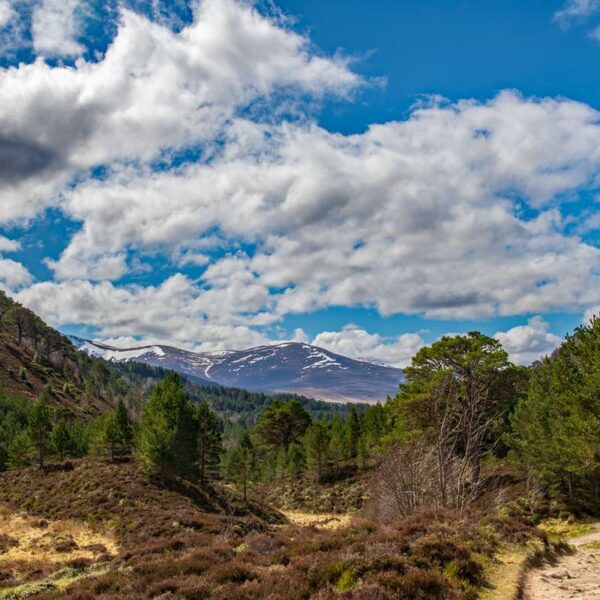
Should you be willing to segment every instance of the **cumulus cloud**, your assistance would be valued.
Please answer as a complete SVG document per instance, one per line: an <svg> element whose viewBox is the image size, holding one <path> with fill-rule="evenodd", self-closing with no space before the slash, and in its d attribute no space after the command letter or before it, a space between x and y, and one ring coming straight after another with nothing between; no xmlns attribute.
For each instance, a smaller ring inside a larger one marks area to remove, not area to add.
<svg viewBox="0 0 600 600"><path fill-rule="evenodd" d="M509 354L511 360L518 364L529 364L549 354L557 348L563 339L549 331L549 324L540 316L534 316L528 320L527 325L516 326L504 332L497 332L494 337L500 341L505 349Z"/></svg>
<svg viewBox="0 0 600 600"><path fill-rule="evenodd" d="M276 92L317 97L327 93L346 94L361 82L341 57L327 58L312 53L307 38L282 27L275 21L260 14L248 4L231 0L205 0L199 5L194 22L177 33L129 10L123 10L117 35L101 61L95 62L78 61L74 66L51 65L41 60L0 70L0 222L34 214L51 201L57 202L61 189L76 176L95 166L122 160L148 161L165 151L213 141L236 111ZM53 38L45 46L75 49L57 39L64 33L63 16L73 13L76 2L47 0L36 9L40 35L44 31ZM50 27L43 19L59 23L57 28Z"/></svg>
<svg viewBox="0 0 600 600"><path fill-rule="evenodd" d="M78 33L77 12L82 0L43 0L33 9L32 25L33 48L37 54L48 57L60 56L64 57L79 56L86 50L83 45L77 42Z"/></svg>
<svg viewBox="0 0 600 600"><path fill-rule="evenodd" d="M28 285L34 280L28 270L20 263L11 259L7 259L0 254L0 288L10 292ZM18 251L22 245L17 241L0 235L0 253L13 252Z"/></svg>
<svg viewBox="0 0 600 600"><path fill-rule="evenodd" d="M97 328L97 337L123 343L127 340L134 341L132 335L146 343L172 343L181 347L203 351L220 350L230 348L243 348L266 343L267 337L243 323L243 316L234 310L241 311L252 305L252 297L240 298L240 303L232 306L231 290L214 290L206 294L187 278L181 275L174 275L158 286L128 286L116 287L107 282L96 284L85 281L70 281L61 283L47 282L36 283L17 294L17 299L36 311L52 325L59 327L69 324L84 324Z"/></svg>
<svg viewBox="0 0 600 600"><path fill-rule="evenodd" d="M401 368L409 364L414 355L424 344L423 340L419 334L408 333L393 337L386 337L368 332L351 324L346 326L340 331L319 333L311 343L339 354L360 360Z"/></svg>
<svg viewBox="0 0 600 600"><path fill-rule="evenodd" d="M265 291L277 315L315 310L333 305L374 305L382 314L419 313L435 317L475 317L541 311L588 305L600 297L600 250L567 233L557 203L561 194L592 182L600 165L600 129L597 112L585 105L567 100L527 99L507 91L486 103L468 101L417 108L406 120L373 126L363 134L348 136L331 133L315 125L259 124L239 119L232 121L223 151L208 164L197 163L159 174L146 169L119 169L103 180L89 180L64 194L64 209L85 224L53 267L59 278L92 276L96 264L130 250L151 252L208 238L221 247L234 240L253 244L253 252L235 257ZM219 270L223 258L210 265L208 277ZM534 217L520 217L524 205Z"/></svg>
<svg viewBox="0 0 600 600"><path fill-rule="evenodd" d="M103 56L94 61L79 59L72 64L41 60L0 69L0 223L34 216L55 204L69 220L82 224L59 257L46 261L56 281L35 283L19 295L55 324L86 323L99 327L100 335L116 339L134 335L193 344L200 339L208 348L243 347L266 341L260 330L287 315L339 305L373 307L382 314L405 313L461 319L581 308L600 303L600 250L579 237L580 228L562 218L562 201L575 202L577 189L596 186L600 163L600 114L587 105L565 99L527 98L508 90L485 102L465 100L450 104L439 97L419 104L402 120L370 126L364 133L345 135L326 131L301 109L292 121L286 116L331 93L346 98L363 83L344 58L323 56L279 18L260 13L250 3L233 0L205 0L198 4L192 23L176 30L123 9L116 35ZM34 12L58 25L42 29L55 41L37 41L39 52L77 54L77 1L42 0ZM322 338L371 359L400 365L417 338L385 339L353 327ZM142 273L159 253L174 269L193 266L200 274L195 281L176 274L157 286L118 285L125 274ZM564 9L580 15L585 3L572 2Z"/></svg>

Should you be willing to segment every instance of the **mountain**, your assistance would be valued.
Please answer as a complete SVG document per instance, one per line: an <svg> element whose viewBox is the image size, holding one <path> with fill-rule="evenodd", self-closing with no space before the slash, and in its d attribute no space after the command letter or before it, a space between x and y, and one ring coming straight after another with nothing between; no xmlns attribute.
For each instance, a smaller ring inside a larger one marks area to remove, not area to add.
<svg viewBox="0 0 600 600"><path fill-rule="evenodd" d="M369 402L384 401L387 395L394 395L403 377L402 370L351 359L308 344L290 342L262 346L240 351L228 351L209 353L198 353L163 345L155 345L121 349L81 338L70 337L76 346L91 355L103 358L108 361L122 362L134 361L178 371L194 382L202 385L215 384L265 392L283 392L300 394L332 402Z"/></svg>

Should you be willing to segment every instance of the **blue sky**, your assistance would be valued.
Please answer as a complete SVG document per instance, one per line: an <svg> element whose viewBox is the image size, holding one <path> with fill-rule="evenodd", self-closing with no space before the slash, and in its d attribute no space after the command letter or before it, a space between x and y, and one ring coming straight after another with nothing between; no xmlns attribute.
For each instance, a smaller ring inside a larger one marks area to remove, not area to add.
<svg viewBox="0 0 600 600"><path fill-rule="evenodd" d="M445 334L477 329L501 339L516 362L528 362L552 350L563 336L600 307L598 181L600 170L600 79L600 2L579 0L518 2L347 0L342 7L335 0L265 2L157 0L0 0L0 163L0 285L64 331L126 345L142 342L164 342L201 350L244 347L285 339L306 340L355 357L402 366L419 347Z"/></svg>

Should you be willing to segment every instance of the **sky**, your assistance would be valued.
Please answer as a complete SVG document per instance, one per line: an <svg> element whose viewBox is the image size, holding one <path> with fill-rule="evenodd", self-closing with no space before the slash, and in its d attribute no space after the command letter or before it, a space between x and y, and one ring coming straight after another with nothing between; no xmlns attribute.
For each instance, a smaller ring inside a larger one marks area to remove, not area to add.
<svg viewBox="0 0 600 600"><path fill-rule="evenodd" d="M287 339L312 343L352 357L403 367L419 348L445 335L479 330L500 340L514 361L525 365L552 351L565 335L600 311L600 77L600 0L344 0L165 0L0 0L0 287L62 331L122 346L161 342L199 351L240 349Z"/></svg>

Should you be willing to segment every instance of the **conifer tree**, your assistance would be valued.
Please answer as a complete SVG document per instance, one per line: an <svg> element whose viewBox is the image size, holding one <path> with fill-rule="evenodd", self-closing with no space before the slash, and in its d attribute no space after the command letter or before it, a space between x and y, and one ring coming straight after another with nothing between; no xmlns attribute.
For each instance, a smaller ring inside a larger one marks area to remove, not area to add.
<svg viewBox="0 0 600 600"><path fill-rule="evenodd" d="M359 416L356 408L352 406L344 425L344 438L346 446L347 456L350 458L356 458L358 453L359 441L361 434L361 425Z"/></svg>
<svg viewBox="0 0 600 600"><path fill-rule="evenodd" d="M195 408L186 396L181 378L175 373L170 372L155 387L145 407L140 425L139 457L142 464L148 471L165 475L175 474L180 475L189 475L193 473L197 460L197 421L195 417Z"/></svg>
<svg viewBox="0 0 600 600"><path fill-rule="evenodd" d="M323 479L324 472L327 462L330 439L329 425L324 421L312 422L305 435L304 440L307 457L309 462L315 471L317 480L320 481Z"/></svg>
<svg viewBox="0 0 600 600"><path fill-rule="evenodd" d="M15 435L10 442L7 451L7 460L9 467L14 469L21 468L30 464L32 450L32 446L29 434L27 430L22 430Z"/></svg>
<svg viewBox="0 0 600 600"><path fill-rule="evenodd" d="M295 442L289 445L287 452L287 463L288 473L297 478L306 468L306 459L304 446L299 442Z"/></svg>
<svg viewBox="0 0 600 600"><path fill-rule="evenodd" d="M199 473L201 481L206 481L217 472L222 451L222 435L219 426L219 420L215 413L211 411L207 403L204 401L197 406L198 434L198 442L197 444Z"/></svg>
<svg viewBox="0 0 600 600"><path fill-rule="evenodd" d="M52 445L59 456L60 461L64 460L65 456L69 454L72 450L73 444L69 429L64 419L60 419L52 431Z"/></svg>
<svg viewBox="0 0 600 600"><path fill-rule="evenodd" d="M248 432L244 432L237 447L230 453L227 465L227 473L236 483L242 487L244 501L247 501L247 497L248 487L255 473L256 467L256 451Z"/></svg>
<svg viewBox="0 0 600 600"><path fill-rule="evenodd" d="M46 393L42 393L33 405L29 419L29 426L28 430L30 440L36 452L38 465L42 470L44 467L45 459L50 449L51 445L52 422L48 405Z"/></svg>
<svg viewBox="0 0 600 600"><path fill-rule="evenodd" d="M329 454L331 459L336 467L344 457L344 431L343 424L340 418L336 415L333 420L331 426L329 448Z"/></svg>
<svg viewBox="0 0 600 600"><path fill-rule="evenodd" d="M133 444L134 437L133 426L123 399L120 398L115 413L115 424L117 440L117 444L120 454L125 455L130 454Z"/></svg>
<svg viewBox="0 0 600 600"><path fill-rule="evenodd" d="M310 424L311 420L310 416L298 400L293 400L289 402L282 402L276 399L263 412L255 429L256 434L261 443L265 446L273 448L282 447L287 449L289 445L301 438Z"/></svg>

